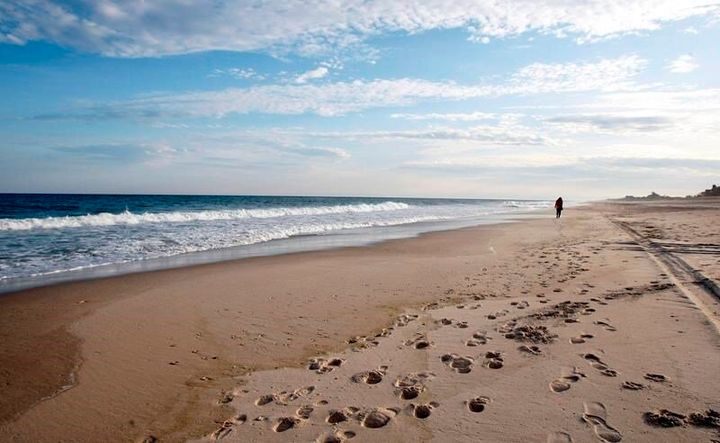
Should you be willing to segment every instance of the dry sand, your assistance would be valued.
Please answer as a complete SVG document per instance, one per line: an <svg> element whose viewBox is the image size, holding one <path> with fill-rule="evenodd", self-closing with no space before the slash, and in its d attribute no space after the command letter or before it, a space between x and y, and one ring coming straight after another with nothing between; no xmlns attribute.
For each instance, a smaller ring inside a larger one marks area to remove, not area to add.
<svg viewBox="0 0 720 443"><path fill-rule="evenodd" d="M0 382L2 386L0 437L4 441L131 441L135 440L320 441L718 441L719 418L707 414L708 409L720 410L720 346L717 283L720 272L719 200L623 204L599 204L567 211L566 216L437 233L365 247L253 259L53 286L0 297Z"/></svg>

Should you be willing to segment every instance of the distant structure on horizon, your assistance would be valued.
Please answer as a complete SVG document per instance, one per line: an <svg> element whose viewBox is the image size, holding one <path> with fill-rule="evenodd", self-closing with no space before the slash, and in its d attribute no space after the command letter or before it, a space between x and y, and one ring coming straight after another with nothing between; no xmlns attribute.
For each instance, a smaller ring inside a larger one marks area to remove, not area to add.
<svg viewBox="0 0 720 443"><path fill-rule="evenodd" d="M622 198L616 200L632 201L641 200L653 200L674 199L691 198L712 197L716 197L720 196L720 189L717 185L713 184L711 188L707 189L700 193L696 195L690 195L683 197L674 197L665 195L661 195L655 192L651 192L648 196L636 196L628 195Z"/></svg>
<svg viewBox="0 0 720 443"><path fill-rule="evenodd" d="M713 184L712 187L698 194L698 197L713 197L720 196L720 189L717 185Z"/></svg>

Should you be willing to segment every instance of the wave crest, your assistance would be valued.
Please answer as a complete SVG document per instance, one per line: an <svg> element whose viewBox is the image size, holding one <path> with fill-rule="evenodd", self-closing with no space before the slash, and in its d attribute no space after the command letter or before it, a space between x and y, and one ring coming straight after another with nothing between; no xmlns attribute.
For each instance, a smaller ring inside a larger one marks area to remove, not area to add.
<svg viewBox="0 0 720 443"><path fill-rule="evenodd" d="M151 223L180 223L198 221L207 221L296 216L393 211L407 209L412 207L405 203L389 201L380 203L325 206L291 207L282 207L263 209L244 209L142 213L138 214L127 211L117 214L107 213L91 214L79 216L15 219L0 219L0 231L17 231L22 230L75 228L95 226L136 225Z"/></svg>

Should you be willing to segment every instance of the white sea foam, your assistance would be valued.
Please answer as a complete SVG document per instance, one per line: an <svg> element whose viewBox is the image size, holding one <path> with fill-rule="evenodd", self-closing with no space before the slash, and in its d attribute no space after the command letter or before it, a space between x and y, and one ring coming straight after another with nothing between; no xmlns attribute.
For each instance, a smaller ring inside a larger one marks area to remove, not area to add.
<svg viewBox="0 0 720 443"><path fill-rule="evenodd" d="M166 237L159 241L147 238L129 238L122 242L109 241L105 246L97 247L112 257L115 261L98 261L97 257L80 257L73 260L74 266L57 269L45 270L54 258L44 257L26 261L22 274L11 273L3 276L6 267L0 260L0 282L20 276L29 277L41 277L69 271L78 271L97 267L134 261L174 256L188 253L209 251L231 247L245 246L306 235L318 235L343 230L399 225L432 221L447 220L453 218L448 216L416 216L411 217L359 222L313 223L309 222L302 225L266 226L250 229L234 234L221 229L215 229L192 233L181 231L165 234L182 236L182 241L175 241ZM67 259L58 258L62 264ZM36 271L27 273L31 269Z"/></svg>
<svg viewBox="0 0 720 443"><path fill-rule="evenodd" d="M94 226L135 225L150 223L184 223L198 221L209 221L230 220L254 218L269 218L291 216L304 216L395 211L411 208L407 203L388 201L383 203L300 207L282 207L262 209L244 209L142 213L134 213L127 211L118 214L104 213L76 216L37 218L13 219L0 219L0 231L17 231L21 230L74 228Z"/></svg>
<svg viewBox="0 0 720 443"><path fill-rule="evenodd" d="M508 208L527 209L540 209L549 207L550 203L546 201L517 201L509 200L503 202L503 206Z"/></svg>

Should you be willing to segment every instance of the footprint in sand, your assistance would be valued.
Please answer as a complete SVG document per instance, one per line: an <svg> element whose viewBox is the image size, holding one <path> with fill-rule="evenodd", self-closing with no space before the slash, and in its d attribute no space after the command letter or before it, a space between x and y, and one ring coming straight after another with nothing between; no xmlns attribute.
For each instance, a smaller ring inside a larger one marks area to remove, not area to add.
<svg viewBox="0 0 720 443"><path fill-rule="evenodd" d="M263 406L268 404L274 402L280 405L286 405L287 403L302 397L308 396L315 390L315 386L307 386L296 389L292 392L285 391L275 394L264 394L255 401L255 405L259 406Z"/></svg>
<svg viewBox="0 0 720 443"><path fill-rule="evenodd" d="M345 431L339 430L337 431L323 434L316 439L314 443L342 443L346 441L355 437L356 433L352 431Z"/></svg>
<svg viewBox="0 0 720 443"><path fill-rule="evenodd" d="M296 412L296 414L298 418L306 420L310 418L310 416L314 410L314 408L308 405L302 405Z"/></svg>
<svg viewBox="0 0 720 443"><path fill-rule="evenodd" d="M232 432L234 426L244 424L247 420L247 414L240 414L236 416L224 421L220 427L211 434L212 439L219 440L224 438Z"/></svg>
<svg viewBox="0 0 720 443"><path fill-rule="evenodd" d="M548 443L572 443L573 439L569 433L560 431L556 431L558 432L553 432L548 435L546 441Z"/></svg>
<svg viewBox="0 0 720 443"><path fill-rule="evenodd" d="M413 338L404 342L405 346L411 346L419 350L427 348L431 346L431 342L428 340L427 336L423 333L417 332Z"/></svg>
<svg viewBox="0 0 720 443"><path fill-rule="evenodd" d="M687 418L686 422L694 426L710 428L714 428L720 430L720 412L716 411L712 409L708 409L703 412L691 412Z"/></svg>
<svg viewBox="0 0 720 443"><path fill-rule="evenodd" d="M445 326L447 326L452 325L452 324L454 320L446 318L442 318L441 320L435 322Z"/></svg>
<svg viewBox="0 0 720 443"><path fill-rule="evenodd" d="M498 369L502 368L504 364L502 354L500 351L490 351L485 354L485 359L484 366L491 369Z"/></svg>
<svg viewBox="0 0 720 443"><path fill-rule="evenodd" d="M410 323L418 318L418 314L403 314L396 318L395 325L397 327L403 327Z"/></svg>
<svg viewBox="0 0 720 443"><path fill-rule="evenodd" d="M275 401L275 395L271 394L267 394L260 397L255 401L255 405L259 406L263 406L266 405Z"/></svg>
<svg viewBox="0 0 720 443"><path fill-rule="evenodd" d="M460 356L456 354L445 354L440 357L442 362L459 373L464 374L471 372L474 361L473 357L465 356Z"/></svg>
<svg viewBox="0 0 720 443"><path fill-rule="evenodd" d="M347 421L348 417L344 411L340 410L331 410L329 413L328 417L326 418L326 422L330 424L335 424Z"/></svg>
<svg viewBox="0 0 720 443"><path fill-rule="evenodd" d="M389 337L394 329L394 327L390 326L391 327L381 329L381 331L375 334L374 338L380 338Z"/></svg>
<svg viewBox="0 0 720 443"><path fill-rule="evenodd" d="M580 344L584 343L588 340L594 338L594 335L585 333L582 334L574 337L570 337L570 343L575 344Z"/></svg>
<svg viewBox="0 0 720 443"><path fill-rule="evenodd" d="M218 401L218 404L227 404L231 402L234 398L234 394L231 392L226 392L222 393L221 397Z"/></svg>
<svg viewBox="0 0 720 443"><path fill-rule="evenodd" d="M361 409L353 407L347 407L343 409L334 409L330 410L328 415L325 421L330 424L336 424L347 421L351 417L355 415Z"/></svg>
<svg viewBox="0 0 720 443"><path fill-rule="evenodd" d="M420 372L418 373L410 373L406 375L398 377L393 384L396 388L395 392L402 400L410 400L418 397L425 389L425 382L434 377L434 374L429 372Z"/></svg>
<svg viewBox="0 0 720 443"><path fill-rule="evenodd" d="M344 362L344 360L339 358L326 359L322 358L315 358L311 359L308 365L308 369L316 372L319 374L324 374L332 371L341 366Z"/></svg>
<svg viewBox="0 0 720 443"><path fill-rule="evenodd" d="M381 343L374 337L364 336L354 336L345 341L347 343L353 345L352 350L357 351L377 346ZM382 336L382 333L375 336Z"/></svg>
<svg viewBox="0 0 720 443"><path fill-rule="evenodd" d="M275 401L277 404L284 405L299 398L297 390L292 392L284 391L279 392L275 396Z"/></svg>
<svg viewBox="0 0 720 443"><path fill-rule="evenodd" d="M616 429L611 426L607 423L607 411L605 406L599 402L584 402L584 412L582 419L587 423L593 426L593 430L598 438L603 441L613 443L622 441L622 434Z"/></svg>
<svg viewBox="0 0 720 443"><path fill-rule="evenodd" d="M668 377L665 376L665 375L653 373L647 373L643 377L647 379L654 382L663 383L669 381Z"/></svg>
<svg viewBox="0 0 720 443"><path fill-rule="evenodd" d="M484 411L486 406L491 402L491 398L483 396L479 396L466 401L465 402L466 406L468 410L474 413L479 413Z"/></svg>
<svg viewBox="0 0 720 443"><path fill-rule="evenodd" d="M387 369L386 365L381 367L375 370L365 371L355 374L351 378L351 380L356 383L374 384L378 384L382 381Z"/></svg>
<svg viewBox="0 0 720 443"><path fill-rule="evenodd" d="M611 324L609 320L605 319L603 320L598 320L594 322L597 325L601 326L608 331L614 332L618 330Z"/></svg>
<svg viewBox="0 0 720 443"><path fill-rule="evenodd" d="M389 423L397 414L399 410L395 408L377 408L361 412L358 416L362 426L373 429L383 427Z"/></svg>
<svg viewBox="0 0 720 443"><path fill-rule="evenodd" d="M528 354L538 356L536 355L541 355L542 353L541 349L537 346L533 345L527 346L529 345L522 345L517 348L520 352L522 352Z"/></svg>
<svg viewBox="0 0 720 443"><path fill-rule="evenodd" d="M296 389L294 392L298 397L304 397L309 395L313 392L315 391L315 386L307 386Z"/></svg>
<svg viewBox="0 0 720 443"><path fill-rule="evenodd" d="M506 322L499 326L498 325L497 332L498 332L502 334L506 334L510 333L514 330L517 325L517 321L518 320L514 319Z"/></svg>
<svg viewBox="0 0 720 443"><path fill-rule="evenodd" d="M221 426L221 427L216 430L211 434L211 438L215 440L219 440L223 439L229 435L232 431L233 426L231 422L225 421ZM155 440L151 440L154 442Z"/></svg>
<svg viewBox="0 0 720 443"><path fill-rule="evenodd" d="M511 302L510 305L515 307L517 309L524 309L528 307L529 307L529 303L527 301L523 301L517 302Z"/></svg>
<svg viewBox="0 0 720 443"><path fill-rule="evenodd" d="M645 385L644 385L640 383L629 381L624 381L621 386L625 389L632 390L641 390L645 388Z"/></svg>
<svg viewBox="0 0 720 443"><path fill-rule="evenodd" d="M605 363L596 355L591 353L583 354L583 358L587 360L593 368L599 370L601 374L611 377L615 377L619 374L616 370L612 369Z"/></svg>
<svg viewBox="0 0 720 443"><path fill-rule="evenodd" d="M508 310L503 309L503 310L496 312L492 314L487 315L487 318L491 320L494 320L500 317L506 316L509 312Z"/></svg>
<svg viewBox="0 0 720 443"><path fill-rule="evenodd" d="M577 382L584 378L585 374L581 373L574 367L569 368L563 368L561 371L561 376L557 379L553 380L549 385L550 390L557 393L563 392L569 390L572 384Z"/></svg>
<svg viewBox="0 0 720 443"><path fill-rule="evenodd" d="M433 409L438 407L439 403L435 402L431 402L426 404L418 404L420 405L412 404L408 405L408 409L412 414L416 418L420 419L424 419L428 418L431 414Z"/></svg>
<svg viewBox="0 0 720 443"><path fill-rule="evenodd" d="M668 428L671 427L684 426L686 417L687 416L664 409L656 411L643 413L643 418L646 423L651 426Z"/></svg>
<svg viewBox="0 0 720 443"><path fill-rule="evenodd" d="M405 388L400 389L399 393L399 397L404 400L410 400L418 397L424 388L416 386L403 387Z"/></svg>
<svg viewBox="0 0 720 443"><path fill-rule="evenodd" d="M284 432L294 427L299 423L298 419L291 417L281 417L276 420L275 426L274 424L273 429L276 432Z"/></svg>
<svg viewBox="0 0 720 443"><path fill-rule="evenodd" d="M478 331L473 334L472 338L465 342L466 346L474 347L479 345L483 345L487 343L488 339L486 331Z"/></svg>

